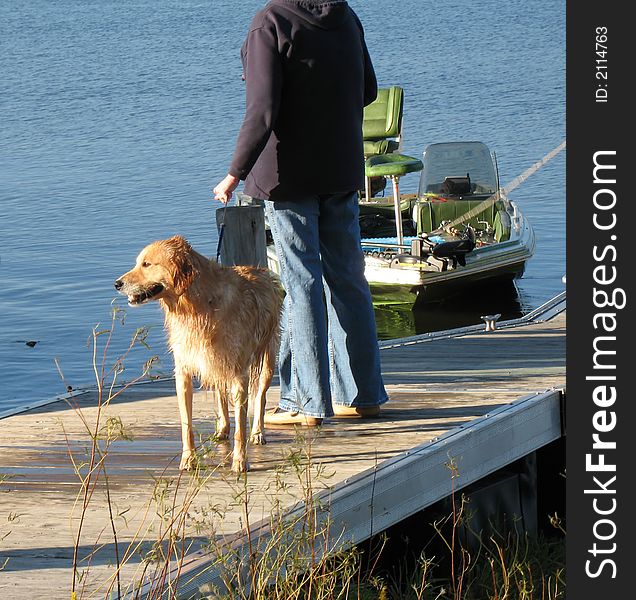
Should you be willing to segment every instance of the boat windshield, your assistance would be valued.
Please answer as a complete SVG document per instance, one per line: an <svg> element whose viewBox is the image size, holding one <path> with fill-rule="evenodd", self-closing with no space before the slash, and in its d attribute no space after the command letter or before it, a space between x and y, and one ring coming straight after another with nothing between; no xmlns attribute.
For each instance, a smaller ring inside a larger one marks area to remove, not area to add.
<svg viewBox="0 0 636 600"><path fill-rule="evenodd" d="M423 155L423 168L420 179L419 194L451 195L490 194L495 193L497 186L497 180L492 158L488 147L481 142L451 142L431 144L425 149Z"/></svg>

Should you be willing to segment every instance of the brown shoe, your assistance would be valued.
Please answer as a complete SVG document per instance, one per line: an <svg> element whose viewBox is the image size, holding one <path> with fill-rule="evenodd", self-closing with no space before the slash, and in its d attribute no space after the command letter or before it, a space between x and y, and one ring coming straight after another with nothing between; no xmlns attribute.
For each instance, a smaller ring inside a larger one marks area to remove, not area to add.
<svg viewBox="0 0 636 600"><path fill-rule="evenodd" d="M285 411L276 407L276 409L266 412L264 419L264 423L268 425L279 425L284 426L293 425L297 425L309 427L315 427L322 424L323 419L321 418L305 415L297 411Z"/></svg>
<svg viewBox="0 0 636 600"><path fill-rule="evenodd" d="M351 417L368 418L377 417L380 413L380 405L364 407L346 406L333 404L334 416L337 417Z"/></svg>

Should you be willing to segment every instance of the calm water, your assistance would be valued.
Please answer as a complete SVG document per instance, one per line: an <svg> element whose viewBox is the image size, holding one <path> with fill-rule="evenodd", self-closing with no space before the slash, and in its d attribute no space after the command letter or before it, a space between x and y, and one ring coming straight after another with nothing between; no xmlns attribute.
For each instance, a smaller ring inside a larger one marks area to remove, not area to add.
<svg viewBox="0 0 636 600"><path fill-rule="evenodd" d="M264 3L259 0L205 1L2 0L0 10L0 409L65 392L66 384L78 387L94 382L88 340L95 325L109 326L114 279L129 268L139 250L148 242L180 232L203 254L215 255L217 239L211 188L226 172L243 111L243 93L239 49L252 13ZM442 4L419 0L353 0L351 4L365 23L367 39L381 85L402 85L406 90L404 151L418 156L429 142L481 139L497 152L502 183L506 184L565 138L565 1L450 0ZM562 290L565 265L565 159L564 152L512 194L535 226L539 248L519 286L519 298L507 301L506 312L532 308ZM128 311L125 325L117 327L109 364L123 350L136 327L149 326L151 351L135 351L127 360L129 377L152 352L162 356L162 370L170 372L170 361L165 354L159 306L151 305ZM408 311L378 311L382 334L405 334L464 322L472 306L413 314ZM404 179L403 190L416 191L417 179Z"/></svg>

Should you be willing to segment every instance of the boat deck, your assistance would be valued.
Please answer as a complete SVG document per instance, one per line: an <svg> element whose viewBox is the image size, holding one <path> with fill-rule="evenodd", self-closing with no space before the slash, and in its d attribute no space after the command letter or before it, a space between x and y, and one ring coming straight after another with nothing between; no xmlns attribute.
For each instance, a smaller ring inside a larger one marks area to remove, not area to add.
<svg viewBox="0 0 636 600"><path fill-rule="evenodd" d="M237 548L246 541L240 532L248 523L254 533L267 535L271 515L294 506L309 490L303 482L303 458L310 454L314 477L309 491L322 494L336 528L344 529L346 541L358 542L448 495L452 486L460 488L561 436L561 402L565 379L565 311L548 321L484 332L482 326L451 337L433 336L407 340L405 344L384 344L382 351L383 372L390 400L376 420L329 419L318 432L299 436L289 429L267 430L268 445L249 448L250 471L246 479L238 480L229 473L228 444L207 442L206 470L199 479L179 475L180 432L173 381L163 380L128 388L104 409L100 422L114 433L121 425L132 438L113 442L87 511L79 545L80 569L86 573L75 588L86 597L104 597L114 571L115 551L105 486L106 474L120 557L129 552L132 557L121 572L122 591L143 573L139 553L149 551L155 539L166 539L167 523L179 527L178 504L188 502L184 545L192 552L199 550L206 539ZM81 483L68 455L70 449L82 474L91 447L86 425L95 422L97 393L90 390L71 399L79 411L60 401L0 420L0 568L0 598L25 596L68 599L71 586L74 539L81 518ZM192 591L204 580L215 583L215 575L205 554L196 551L182 567L182 582ZM194 397L195 429L204 441L212 434L215 420L210 394L200 390ZM275 406L278 392L275 386L268 393L268 405ZM453 482L447 463L456 460L457 473Z"/></svg>

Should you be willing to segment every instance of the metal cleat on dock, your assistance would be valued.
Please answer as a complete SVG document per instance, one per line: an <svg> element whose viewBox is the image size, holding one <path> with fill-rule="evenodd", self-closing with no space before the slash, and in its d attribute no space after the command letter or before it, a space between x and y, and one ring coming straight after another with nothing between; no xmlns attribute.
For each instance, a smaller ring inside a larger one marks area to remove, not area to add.
<svg viewBox="0 0 636 600"><path fill-rule="evenodd" d="M496 325L497 321L501 316L500 312L499 314L481 316L481 319L484 321L486 326L485 331L489 332L490 331L495 331L497 327Z"/></svg>

